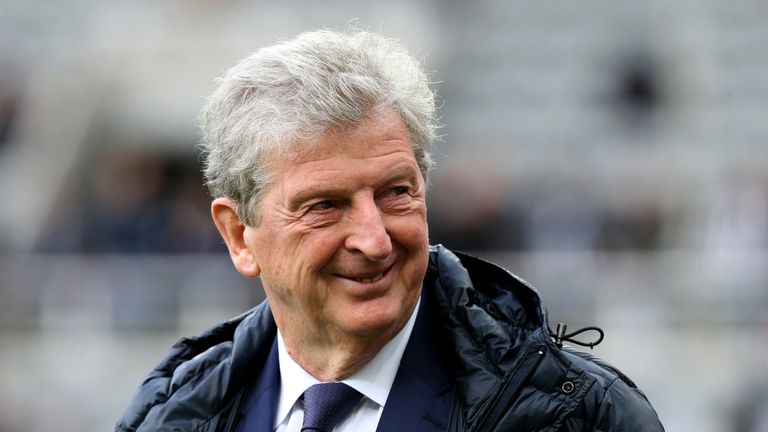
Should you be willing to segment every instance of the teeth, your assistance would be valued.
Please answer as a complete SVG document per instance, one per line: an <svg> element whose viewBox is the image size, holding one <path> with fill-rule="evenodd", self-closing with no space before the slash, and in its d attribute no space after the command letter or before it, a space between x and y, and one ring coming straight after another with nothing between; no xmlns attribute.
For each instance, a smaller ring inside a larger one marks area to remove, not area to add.
<svg viewBox="0 0 768 432"><path fill-rule="evenodd" d="M377 281L383 278L383 273L380 274L370 278L357 278L353 279L355 280L362 283L372 283Z"/></svg>

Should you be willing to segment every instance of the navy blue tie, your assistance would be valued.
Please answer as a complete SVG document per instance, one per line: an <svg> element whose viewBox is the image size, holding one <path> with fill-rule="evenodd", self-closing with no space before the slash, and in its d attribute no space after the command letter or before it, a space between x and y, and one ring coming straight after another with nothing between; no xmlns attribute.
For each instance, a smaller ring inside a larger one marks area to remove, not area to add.
<svg viewBox="0 0 768 432"><path fill-rule="evenodd" d="M337 382L333 383L327 383L315 384L305 391L303 395L304 401L304 417L301 432L331 432L338 422L348 415L351 410L363 396L358 391L343 383Z"/></svg>

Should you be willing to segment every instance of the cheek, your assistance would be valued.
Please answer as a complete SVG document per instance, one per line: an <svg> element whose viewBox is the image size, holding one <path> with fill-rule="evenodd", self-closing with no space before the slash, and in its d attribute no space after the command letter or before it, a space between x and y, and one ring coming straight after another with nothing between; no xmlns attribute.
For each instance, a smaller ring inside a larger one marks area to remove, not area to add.
<svg viewBox="0 0 768 432"><path fill-rule="evenodd" d="M320 271L331 262L339 250L343 247L345 237L342 226L335 225L332 226L310 231L301 236L295 247L293 256L297 257L301 256L305 263L306 270L311 270Z"/></svg>
<svg viewBox="0 0 768 432"><path fill-rule="evenodd" d="M412 278L419 279L423 278L427 265L429 257L429 250L428 227L424 220L416 218L408 222L393 226L393 239L399 243L405 250L408 255L407 268L407 273L403 275Z"/></svg>
<svg viewBox="0 0 768 432"><path fill-rule="evenodd" d="M413 247L427 247L428 243L428 228L425 217L423 213L411 215L409 218L401 220L395 221L392 226L393 230L392 234L397 236L399 241L410 248Z"/></svg>

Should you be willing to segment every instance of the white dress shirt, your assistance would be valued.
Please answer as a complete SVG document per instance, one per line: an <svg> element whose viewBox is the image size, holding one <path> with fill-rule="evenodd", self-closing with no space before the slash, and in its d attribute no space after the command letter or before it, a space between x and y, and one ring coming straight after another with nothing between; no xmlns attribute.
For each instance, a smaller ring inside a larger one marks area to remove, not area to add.
<svg viewBox="0 0 768 432"><path fill-rule="evenodd" d="M420 299L409 320L400 332L384 346L374 358L360 370L342 381L362 394L363 398L345 419L334 428L334 432L374 432L377 427L407 344L412 331L420 304ZM299 399L307 388L321 382L300 367L288 354L282 336L278 329L278 349L281 386L274 428L275 432L300 432L303 420L303 401Z"/></svg>

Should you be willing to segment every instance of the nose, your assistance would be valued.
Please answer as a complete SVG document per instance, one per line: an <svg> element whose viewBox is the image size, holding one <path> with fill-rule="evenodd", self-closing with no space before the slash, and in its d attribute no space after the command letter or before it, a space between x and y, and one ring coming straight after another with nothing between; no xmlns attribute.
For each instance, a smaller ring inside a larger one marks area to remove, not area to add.
<svg viewBox="0 0 768 432"><path fill-rule="evenodd" d="M392 246L391 239L387 231L383 217L381 212L377 205L373 196L368 196L359 200L350 208L348 216L349 233L345 240L345 247L349 250L361 253L369 259L373 261L380 261L389 257L392 252Z"/></svg>

